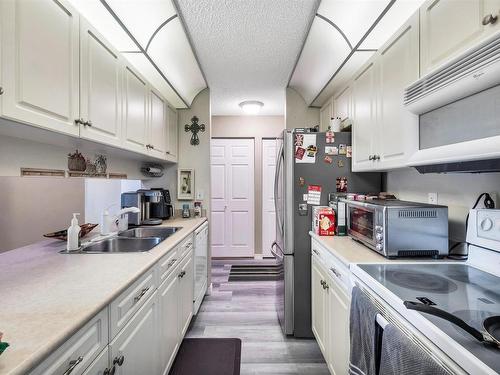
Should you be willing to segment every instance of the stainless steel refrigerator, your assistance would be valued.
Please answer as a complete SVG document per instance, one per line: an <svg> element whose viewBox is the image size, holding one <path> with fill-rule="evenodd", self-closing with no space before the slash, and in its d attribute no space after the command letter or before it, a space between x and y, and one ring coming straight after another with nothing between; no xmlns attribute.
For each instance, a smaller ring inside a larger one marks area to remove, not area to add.
<svg viewBox="0 0 500 375"><path fill-rule="evenodd" d="M287 130L277 139L278 147L274 192L276 211L276 238L272 251L281 266L280 279L277 283L277 313L283 332L288 335L306 338L313 337L311 326L311 240L309 234L312 220L311 207L304 199L310 185L321 186L320 205L328 205L328 193L337 191L337 178L345 177L347 181L347 192L365 193L381 191L382 173L351 173L351 159L344 154L335 155L334 149L329 149L328 156L325 147L336 147L339 152L346 151L347 146L351 146L351 133L345 132L334 133L334 143L326 143L326 133L297 133ZM315 145L310 145L311 135L315 136ZM301 142L305 137L309 140L300 146Z"/></svg>

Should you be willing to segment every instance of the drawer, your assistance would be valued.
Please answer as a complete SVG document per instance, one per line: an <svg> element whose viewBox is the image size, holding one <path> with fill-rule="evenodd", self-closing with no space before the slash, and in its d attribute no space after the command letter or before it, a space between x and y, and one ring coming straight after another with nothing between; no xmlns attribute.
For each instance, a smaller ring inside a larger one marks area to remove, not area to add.
<svg viewBox="0 0 500 375"><path fill-rule="evenodd" d="M179 259L178 254L179 254L178 247L173 248L175 249L170 250L167 254L162 257L158 263L158 267L159 279L158 285L161 285L168 277L178 263Z"/></svg>
<svg viewBox="0 0 500 375"><path fill-rule="evenodd" d="M184 239L178 249L179 254L178 259L181 260L194 246L194 237L192 232L186 239Z"/></svg>
<svg viewBox="0 0 500 375"><path fill-rule="evenodd" d="M105 308L97 315L86 324L30 373L32 375L61 375L65 374L78 375L82 374L85 369L91 365L91 364L106 347L108 343L108 308Z"/></svg>
<svg viewBox="0 0 500 375"><path fill-rule="evenodd" d="M110 339L114 338L116 335L126 324L135 313L154 292L156 288L156 279L155 275L156 269L155 265L137 280L114 300L112 302L110 306Z"/></svg>
<svg viewBox="0 0 500 375"><path fill-rule="evenodd" d="M350 285L350 271L348 267L344 264L329 251L322 246L318 241L312 239L312 253L318 260L321 264L327 271L329 276L338 283L340 287L346 291L350 290L349 283Z"/></svg>

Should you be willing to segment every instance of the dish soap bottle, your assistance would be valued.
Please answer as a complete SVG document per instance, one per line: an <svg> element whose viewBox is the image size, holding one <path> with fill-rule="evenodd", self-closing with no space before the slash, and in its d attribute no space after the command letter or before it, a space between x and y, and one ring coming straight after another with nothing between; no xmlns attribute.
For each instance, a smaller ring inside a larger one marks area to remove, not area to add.
<svg viewBox="0 0 500 375"><path fill-rule="evenodd" d="M78 213L73 213L73 218L71 221L71 226L68 228L67 233L67 250L70 251L74 251L79 249L79 236L81 229L78 222L77 215L81 215Z"/></svg>

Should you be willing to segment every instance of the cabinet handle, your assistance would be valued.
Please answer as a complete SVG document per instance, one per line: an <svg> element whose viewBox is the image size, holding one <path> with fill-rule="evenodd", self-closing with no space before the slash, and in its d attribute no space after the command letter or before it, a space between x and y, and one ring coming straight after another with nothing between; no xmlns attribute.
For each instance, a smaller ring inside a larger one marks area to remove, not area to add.
<svg viewBox="0 0 500 375"><path fill-rule="evenodd" d="M111 369L107 368L103 371L103 375L114 375L115 371L115 367L114 365Z"/></svg>
<svg viewBox="0 0 500 375"><path fill-rule="evenodd" d="M369 161L374 160L374 155L369 155L369 158L367 159L371 160Z"/></svg>
<svg viewBox="0 0 500 375"><path fill-rule="evenodd" d="M315 249L313 249L313 252L317 255L319 256L319 252Z"/></svg>
<svg viewBox="0 0 500 375"><path fill-rule="evenodd" d="M324 280L320 280L320 284L324 287L325 281Z"/></svg>
<svg viewBox="0 0 500 375"><path fill-rule="evenodd" d="M4 90L3 87L0 87L0 95L3 95L4 94Z"/></svg>
<svg viewBox="0 0 500 375"><path fill-rule="evenodd" d="M323 289L325 290L329 289L329 285L325 282L323 285Z"/></svg>
<svg viewBox="0 0 500 375"><path fill-rule="evenodd" d="M75 125L81 125L79 124L85 125L85 123L83 119L81 118L79 119L75 119L74 121Z"/></svg>
<svg viewBox="0 0 500 375"><path fill-rule="evenodd" d="M167 264L167 268L170 268L177 260L178 259L173 259Z"/></svg>
<svg viewBox="0 0 500 375"><path fill-rule="evenodd" d="M124 356L122 355L119 356L114 358L113 362L113 366L114 365L122 366L124 362Z"/></svg>
<svg viewBox="0 0 500 375"><path fill-rule="evenodd" d="M166 154L169 155L170 153L170 151L166 151Z"/></svg>
<svg viewBox="0 0 500 375"><path fill-rule="evenodd" d="M494 24L498 20L498 16L491 14L489 14L485 16L482 21L482 25L486 26L486 25L490 24Z"/></svg>
<svg viewBox="0 0 500 375"><path fill-rule="evenodd" d="M92 127L92 123L89 119L89 121L86 121L85 124L86 125L90 127Z"/></svg>
<svg viewBox="0 0 500 375"><path fill-rule="evenodd" d="M187 271L182 271L178 276L178 278L183 278L185 276L186 272Z"/></svg>
<svg viewBox="0 0 500 375"><path fill-rule="evenodd" d="M336 277L341 278L341 276L342 276L340 272L339 272L334 268L330 268L330 270Z"/></svg>
<svg viewBox="0 0 500 375"><path fill-rule="evenodd" d="M151 287L146 287L148 288L143 288L140 293L140 294L135 297L134 298L134 303L136 303L147 293L150 288Z"/></svg>
<svg viewBox="0 0 500 375"><path fill-rule="evenodd" d="M374 155L373 158L373 160L380 160L380 155Z"/></svg>
<svg viewBox="0 0 500 375"><path fill-rule="evenodd" d="M63 375L67 375L71 374L76 367L83 361L83 356L81 356L76 359L77 360L72 360L69 362L69 366L67 370L63 373Z"/></svg>

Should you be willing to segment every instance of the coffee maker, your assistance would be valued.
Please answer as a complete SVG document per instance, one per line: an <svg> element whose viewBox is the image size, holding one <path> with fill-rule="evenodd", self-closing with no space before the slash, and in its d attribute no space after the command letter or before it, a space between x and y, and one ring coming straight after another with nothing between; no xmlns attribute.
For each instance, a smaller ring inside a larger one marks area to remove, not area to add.
<svg viewBox="0 0 500 375"><path fill-rule="evenodd" d="M151 203L150 210L150 216L153 217L162 219L166 220L174 216L173 213L173 207L171 203L171 199L169 190L161 188L153 188L150 190L156 192L160 193L158 202Z"/></svg>
<svg viewBox="0 0 500 375"><path fill-rule="evenodd" d="M162 223L162 218L155 217L151 212L151 208L162 200L160 191L141 189L135 192L126 192L121 194L121 204L122 208L132 207L136 207L140 209L141 213L133 213L129 214L128 222L131 225L137 226L142 225L158 225Z"/></svg>

